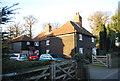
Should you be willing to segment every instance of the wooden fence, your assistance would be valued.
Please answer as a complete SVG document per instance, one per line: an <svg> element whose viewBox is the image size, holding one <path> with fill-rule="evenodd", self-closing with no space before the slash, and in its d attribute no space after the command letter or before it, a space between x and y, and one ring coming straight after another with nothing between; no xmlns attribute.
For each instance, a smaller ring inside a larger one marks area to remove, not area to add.
<svg viewBox="0 0 120 81"><path fill-rule="evenodd" d="M111 67L111 55L109 54L102 56L96 56L92 55L92 63L93 65L99 63L100 63L104 66L109 67Z"/></svg>
<svg viewBox="0 0 120 81"><path fill-rule="evenodd" d="M62 80L70 79L74 79L78 78L76 76L77 65L76 62L72 61L73 60L69 60L67 61L60 62L58 61L53 61L52 60L51 65L49 65L41 67L37 67L30 69L25 70L18 72L5 75L2 76L3 80L6 81L4 80L17 81L15 80L24 81L32 81L30 80L38 81L42 79L47 79L53 81L53 80L55 81L57 79L64 79Z"/></svg>

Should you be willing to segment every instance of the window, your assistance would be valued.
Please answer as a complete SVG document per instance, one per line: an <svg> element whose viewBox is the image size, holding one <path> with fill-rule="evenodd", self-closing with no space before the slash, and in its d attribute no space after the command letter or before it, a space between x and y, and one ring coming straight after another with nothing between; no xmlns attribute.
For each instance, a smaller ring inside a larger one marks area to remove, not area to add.
<svg viewBox="0 0 120 81"><path fill-rule="evenodd" d="M82 40L82 34L79 34L79 40Z"/></svg>
<svg viewBox="0 0 120 81"><path fill-rule="evenodd" d="M96 55L97 54L96 49L97 48L92 48L92 54Z"/></svg>
<svg viewBox="0 0 120 81"><path fill-rule="evenodd" d="M50 45L50 41L48 40L46 40L46 45Z"/></svg>
<svg viewBox="0 0 120 81"><path fill-rule="evenodd" d="M83 55L83 48L79 48L79 53L82 53Z"/></svg>
<svg viewBox="0 0 120 81"><path fill-rule="evenodd" d="M47 49L46 51L46 55L47 54L51 51Z"/></svg>
<svg viewBox="0 0 120 81"><path fill-rule="evenodd" d="M95 41L93 37L92 38L92 42L94 42Z"/></svg>
<svg viewBox="0 0 120 81"><path fill-rule="evenodd" d="M30 42L27 42L27 45L30 45Z"/></svg>
<svg viewBox="0 0 120 81"><path fill-rule="evenodd" d="M39 42L34 42L34 46L39 46Z"/></svg>

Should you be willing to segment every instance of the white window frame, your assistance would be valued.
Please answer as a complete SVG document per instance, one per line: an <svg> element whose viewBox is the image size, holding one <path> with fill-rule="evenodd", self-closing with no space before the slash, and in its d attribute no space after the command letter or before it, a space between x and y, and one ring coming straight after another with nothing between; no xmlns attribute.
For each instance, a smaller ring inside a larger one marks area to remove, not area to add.
<svg viewBox="0 0 120 81"><path fill-rule="evenodd" d="M46 45L50 45L50 40L46 40Z"/></svg>
<svg viewBox="0 0 120 81"><path fill-rule="evenodd" d="M92 39L92 42L96 42L95 41L94 37L90 38Z"/></svg>
<svg viewBox="0 0 120 81"><path fill-rule="evenodd" d="M79 53L83 54L83 48L79 48Z"/></svg>
<svg viewBox="0 0 120 81"><path fill-rule="evenodd" d="M37 40L35 43L34 41L34 46L39 46L39 42Z"/></svg>
<svg viewBox="0 0 120 81"><path fill-rule="evenodd" d="M48 48L46 51L46 54L49 54L50 50Z"/></svg>
<svg viewBox="0 0 120 81"><path fill-rule="evenodd" d="M30 45L30 42L26 42L27 45Z"/></svg>
<svg viewBox="0 0 120 81"><path fill-rule="evenodd" d="M83 40L82 34L79 34L79 40Z"/></svg>
<svg viewBox="0 0 120 81"><path fill-rule="evenodd" d="M92 48L92 53L93 55L97 55L97 53L96 48Z"/></svg>

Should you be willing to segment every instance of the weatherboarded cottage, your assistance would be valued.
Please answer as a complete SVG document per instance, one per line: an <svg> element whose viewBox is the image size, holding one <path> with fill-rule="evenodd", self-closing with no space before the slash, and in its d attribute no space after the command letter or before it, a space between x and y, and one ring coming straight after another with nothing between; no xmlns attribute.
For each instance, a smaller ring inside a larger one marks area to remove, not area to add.
<svg viewBox="0 0 120 81"><path fill-rule="evenodd" d="M25 35L21 35L19 36L14 38L11 42L11 49L13 53L33 53L36 49L35 50L33 39L32 39L29 37Z"/></svg>
<svg viewBox="0 0 120 81"><path fill-rule="evenodd" d="M61 57L64 56L71 57L71 54L76 53L81 53L86 55L91 54L96 54L95 41L95 36L94 36L83 27L82 26L82 17L78 14L80 13L76 13L76 15L74 19L74 21L69 21L67 22L59 28L52 30L52 28L50 24L47 24L46 27L46 31L41 33L37 36L34 39L34 43L36 43L36 47L35 45L37 52L38 50L40 54L45 53L51 53Z"/></svg>

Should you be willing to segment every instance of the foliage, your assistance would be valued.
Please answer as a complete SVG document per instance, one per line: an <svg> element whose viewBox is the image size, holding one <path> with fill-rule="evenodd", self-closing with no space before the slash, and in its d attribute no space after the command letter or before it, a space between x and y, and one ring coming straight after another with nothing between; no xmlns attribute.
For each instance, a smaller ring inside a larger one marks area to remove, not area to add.
<svg viewBox="0 0 120 81"><path fill-rule="evenodd" d="M120 25L119 27L120 22L118 21L120 21L120 17L119 14L120 16L120 11L116 11L114 15L110 18L108 17L110 16L108 16L102 12L96 12L89 16L88 18L89 24L90 22L90 26L92 29L92 33L97 36L97 43L96 41L97 47L100 47L100 51L104 51L107 52L112 51L116 51L118 49L115 45L116 37L119 37L117 38L119 42L120 36L116 35L120 33Z"/></svg>
<svg viewBox="0 0 120 81"><path fill-rule="evenodd" d="M104 24L102 24L100 28L100 34L99 32L100 40L99 38L100 49L106 51L107 50L106 45L107 41L106 43L106 36L107 32L106 34L106 29Z"/></svg>
<svg viewBox="0 0 120 81"><path fill-rule="evenodd" d="M2 60L2 64L3 68L2 69L3 73L8 73L17 71L29 68L37 67L46 65L50 64L50 61L19 61L11 60L4 58Z"/></svg>
<svg viewBox="0 0 120 81"><path fill-rule="evenodd" d="M93 29L92 32L95 36L99 37L99 35L101 24L106 24L107 20L108 22L108 17L110 16L108 16L103 12L98 11L94 13L88 17L89 24L92 29Z"/></svg>
<svg viewBox="0 0 120 81"><path fill-rule="evenodd" d="M16 4L11 5L13 6L7 7L9 6L2 7L0 13L1 15L0 20L0 24L4 24L8 22L11 22L9 20L13 17L10 17L10 15L15 14L17 13L13 12L19 8L13 9L11 8L13 7L19 4L20 3L16 3Z"/></svg>
<svg viewBox="0 0 120 81"><path fill-rule="evenodd" d="M6 41L5 39L2 43L2 52L3 54L11 52L10 51L9 47L10 41L8 38Z"/></svg>
<svg viewBox="0 0 120 81"><path fill-rule="evenodd" d="M90 62L86 59L85 58L84 54L78 53L76 53L72 55L73 58L77 60L77 61L82 63L85 64L89 64Z"/></svg>
<svg viewBox="0 0 120 81"><path fill-rule="evenodd" d="M120 15L119 17L120 13L120 11L117 10L115 13L116 14L112 16L110 20L110 24L108 25L110 25L110 29L113 31L118 32L120 32L120 25L119 27L120 21L119 23L120 19Z"/></svg>

